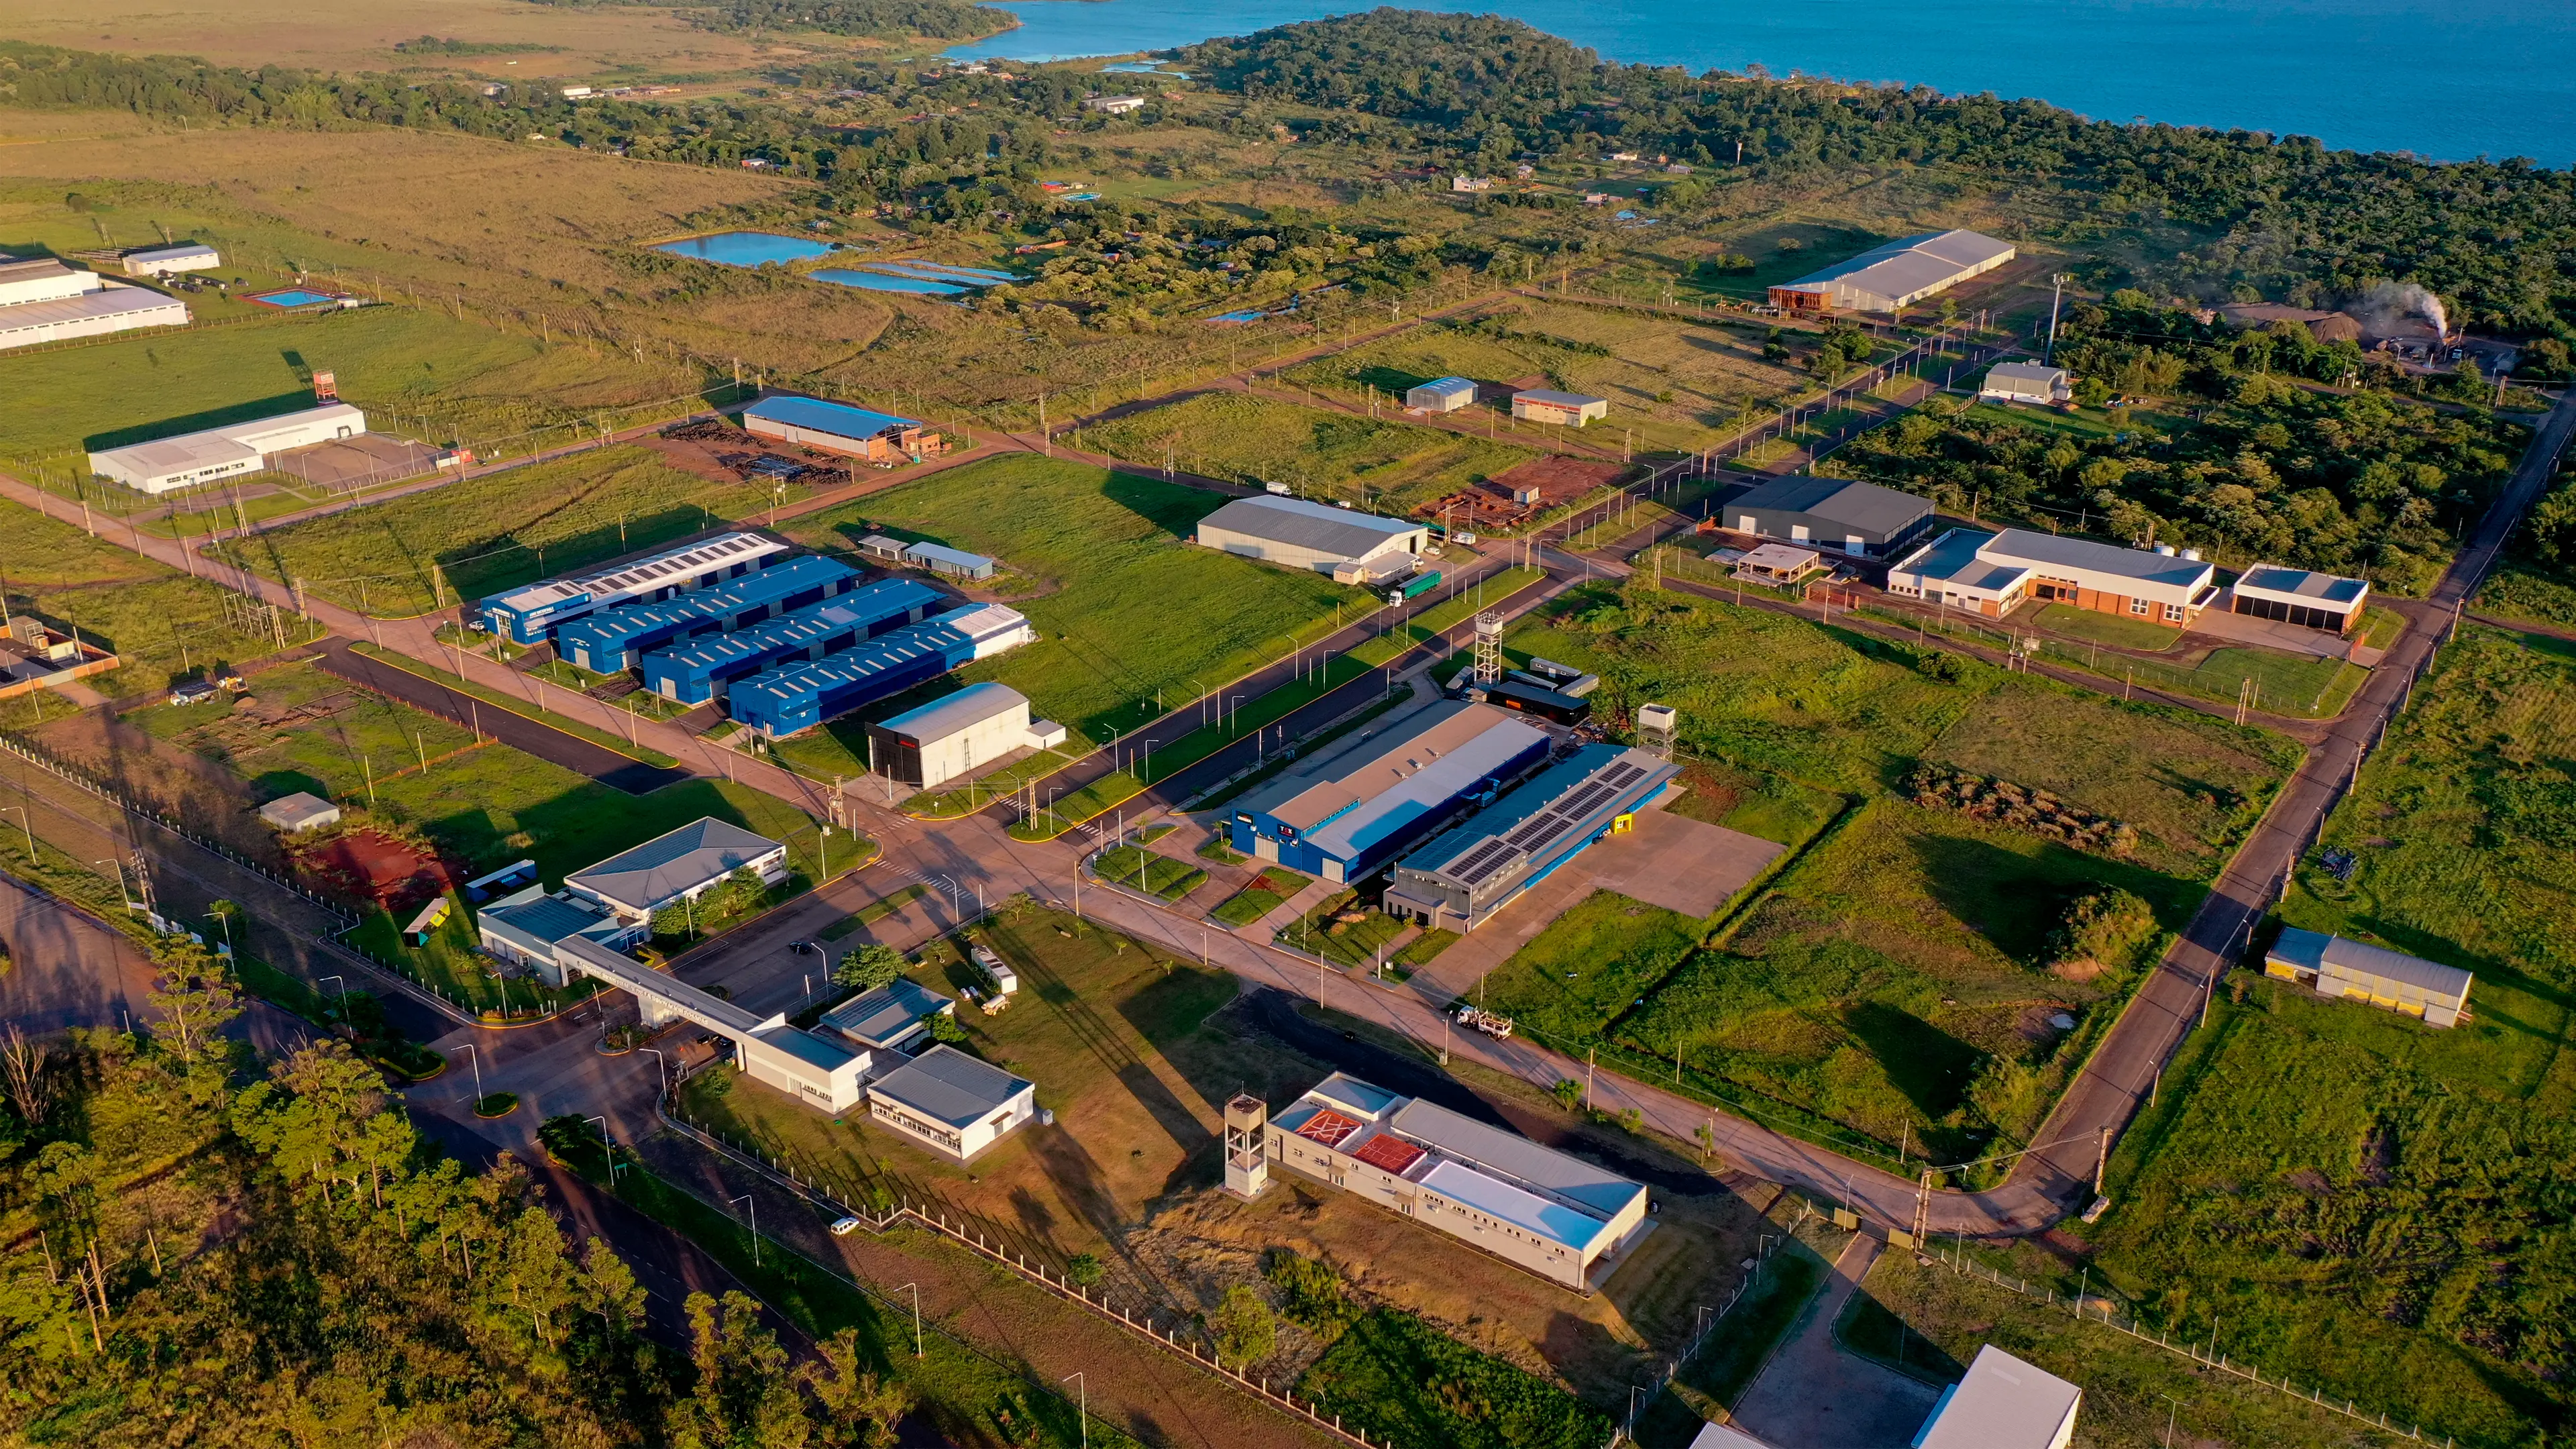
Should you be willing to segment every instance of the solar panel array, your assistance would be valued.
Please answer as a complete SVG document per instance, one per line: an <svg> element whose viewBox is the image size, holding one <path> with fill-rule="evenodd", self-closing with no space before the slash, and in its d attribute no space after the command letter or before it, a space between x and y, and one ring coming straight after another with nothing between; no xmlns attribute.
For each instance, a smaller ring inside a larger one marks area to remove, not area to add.
<svg viewBox="0 0 2576 1449"><path fill-rule="evenodd" d="M1647 775L1646 768L1623 758L1612 763L1597 776L1576 787L1502 837L1485 841L1442 872L1466 885L1471 891L1519 860L1540 855L1578 827L1587 816Z"/></svg>

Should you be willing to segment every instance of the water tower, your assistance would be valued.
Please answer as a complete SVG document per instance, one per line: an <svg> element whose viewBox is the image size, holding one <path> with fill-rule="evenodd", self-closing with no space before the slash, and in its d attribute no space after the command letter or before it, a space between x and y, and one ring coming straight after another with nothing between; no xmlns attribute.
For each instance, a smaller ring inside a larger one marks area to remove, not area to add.
<svg viewBox="0 0 2576 1449"><path fill-rule="evenodd" d="M1639 705L1635 717L1637 746L1669 756L1674 748L1678 726L1678 713L1672 706L1656 703Z"/></svg>
<svg viewBox="0 0 2576 1449"><path fill-rule="evenodd" d="M1267 1108L1263 1099L1244 1092L1230 1099L1224 1107L1224 1188L1247 1201L1255 1198L1268 1186L1268 1165L1265 1148Z"/></svg>

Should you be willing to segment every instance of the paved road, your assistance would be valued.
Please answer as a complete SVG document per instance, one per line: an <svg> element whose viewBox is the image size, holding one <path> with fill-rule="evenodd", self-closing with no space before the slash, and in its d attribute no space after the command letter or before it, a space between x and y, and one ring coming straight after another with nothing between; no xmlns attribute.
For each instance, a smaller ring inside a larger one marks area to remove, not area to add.
<svg viewBox="0 0 2576 1449"><path fill-rule="evenodd" d="M1835 1326L1885 1245L1865 1231L1854 1236L1831 1266L1823 1287L1735 1405L1734 1419L1777 1449L1905 1449L1938 1398L1939 1390L1844 1351L1832 1336Z"/></svg>
<svg viewBox="0 0 2576 1449"><path fill-rule="evenodd" d="M640 795L695 776L690 771L653 766L519 714L486 705L474 697L439 682L354 652L349 641L334 637L322 642L320 667L337 676L456 723L629 794Z"/></svg>

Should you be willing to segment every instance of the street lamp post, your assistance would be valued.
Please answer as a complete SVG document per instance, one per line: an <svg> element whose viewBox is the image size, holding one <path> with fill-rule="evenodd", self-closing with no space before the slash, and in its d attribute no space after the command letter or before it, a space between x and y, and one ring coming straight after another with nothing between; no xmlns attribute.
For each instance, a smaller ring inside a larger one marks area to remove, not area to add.
<svg viewBox="0 0 2576 1449"><path fill-rule="evenodd" d="M660 1084L660 1095L666 1097L668 1093L667 1070L665 1055L663 1050L640 1046L638 1050L650 1053L657 1058L657 1074Z"/></svg>
<svg viewBox="0 0 2576 1449"><path fill-rule="evenodd" d="M127 890L123 864L121 859L99 859L92 862L94 864L111 864L117 873L120 891L120 897L126 909L130 912L134 909L134 903Z"/></svg>
<svg viewBox="0 0 2576 1449"><path fill-rule="evenodd" d="M598 1122L602 1129L603 1155L607 1162L613 1184L616 1165L614 1157L614 1150L607 1123L604 1115L589 1117L584 1120Z"/></svg>
<svg viewBox="0 0 2576 1449"><path fill-rule="evenodd" d="M749 1218L755 1267L759 1265L759 1238L756 1219L756 1202L749 1193L728 1200L728 1207L735 1203L746 1203Z"/></svg>
<svg viewBox="0 0 2576 1449"><path fill-rule="evenodd" d="M469 1059L472 1065L475 1083L475 1099L478 1107L485 1095L480 1078L479 1052L475 1044L464 1044L464 1048L469 1054Z"/></svg>
<svg viewBox="0 0 2576 1449"><path fill-rule="evenodd" d="M918 1360L923 1357L923 1348L918 1289L917 1283L906 1283L894 1291L911 1291L916 1343L915 1355Z"/></svg>
<svg viewBox="0 0 2576 1449"><path fill-rule="evenodd" d="M24 807L0 807L0 814L11 810L21 815L22 828L25 832L31 867L39 862L36 844L32 832L29 814Z"/></svg>
<svg viewBox="0 0 2576 1449"><path fill-rule="evenodd" d="M1076 1381L1079 1396L1078 1407L1081 1449L1087 1449L1087 1382L1083 1373L1078 1371L1058 1381Z"/></svg>

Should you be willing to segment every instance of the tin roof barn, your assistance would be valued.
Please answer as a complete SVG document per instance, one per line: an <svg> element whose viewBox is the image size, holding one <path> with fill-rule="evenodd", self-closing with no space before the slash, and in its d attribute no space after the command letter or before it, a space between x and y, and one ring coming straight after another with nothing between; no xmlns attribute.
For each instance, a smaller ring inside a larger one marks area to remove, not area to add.
<svg viewBox="0 0 2576 1449"><path fill-rule="evenodd" d="M1796 280L1769 288L1770 304L1789 311L1853 310L1891 313L2000 266L2017 255L2013 245L1973 231L1953 230L1902 237Z"/></svg>
<svg viewBox="0 0 2576 1449"><path fill-rule="evenodd" d="M1035 640L1025 616L1006 606L988 603L956 609L821 659L769 670L734 682L726 693L730 716L775 738L791 735L972 662Z"/></svg>
<svg viewBox="0 0 2576 1449"><path fill-rule="evenodd" d="M341 809L329 801L307 792L295 792L269 802L258 809L259 817L271 827L290 834L298 833L338 822L342 817Z"/></svg>
<svg viewBox="0 0 2576 1449"><path fill-rule="evenodd" d="M294 412L150 441L88 455L91 472L154 495L225 477L259 471L274 454L369 431L363 411L351 405L334 403Z"/></svg>
<svg viewBox="0 0 2576 1449"><path fill-rule="evenodd" d="M1003 1136L1034 1118L1034 1083L944 1045L936 1045L906 1064L869 1084L867 1091L871 1116L954 1163L967 1163Z"/></svg>
<svg viewBox="0 0 2576 1449"><path fill-rule="evenodd" d="M1930 501L1872 483L1823 477L1793 475L1763 484L1725 504L1719 514L1725 526L1752 535L1837 550L1856 557L1885 558L1899 552L1931 528L1935 509Z"/></svg>
<svg viewBox="0 0 2576 1449"><path fill-rule="evenodd" d="M771 884L786 877L786 845L711 817L703 818L570 875L565 888L599 902L613 913L628 920L645 920L658 909L702 895L739 869L750 868Z"/></svg>
<svg viewBox="0 0 2576 1449"><path fill-rule="evenodd" d="M2025 362L2005 362L1992 366L1980 386L1980 398L2047 404L2061 404L2072 400L2071 378L2066 369Z"/></svg>
<svg viewBox="0 0 2576 1449"><path fill-rule="evenodd" d="M1915 1449L2065 1449L2071 1441L2083 1394L2080 1388L1988 1344L1982 1346L1962 1381L1945 1389L1913 1443Z"/></svg>
<svg viewBox="0 0 2576 1449"><path fill-rule="evenodd" d="M695 705L720 697L732 680L802 661L822 658L896 629L918 623L949 602L946 595L914 579L884 579L826 602L721 636L694 638L643 656L636 666L649 689L676 702Z"/></svg>
<svg viewBox="0 0 2576 1449"><path fill-rule="evenodd" d="M2384 1008L2419 1017L2433 1027L2451 1027L2468 1014L2467 1004L2474 974L2383 947L2298 928L2285 928L2265 959L2266 974L2311 987L2321 997L2359 999Z"/></svg>
<svg viewBox="0 0 2576 1449"><path fill-rule="evenodd" d="M0 256L0 349L106 334L143 327L188 325L192 317L184 303L161 293L107 280L49 258L25 259Z"/></svg>
<svg viewBox="0 0 2576 1449"><path fill-rule="evenodd" d="M905 562L937 574L979 580L991 578L996 568L996 561L991 558L924 540L907 544L902 551Z"/></svg>
<svg viewBox="0 0 2576 1449"><path fill-rule="evenodd" d="M1464 408L1475 402L1476 386L1471 380L1452 376L1418 384L1408 389L1405 395L1405 407L1430 413L1450 413Z"/></svg>
<svg viewBox="0 0 2576 1449"><path fill-rule="evenodd" d="M164 276L182 272L212 269L221 265L221 257L216 248L203 244L189 243L126 253L120 260L128 276Z"/></svg>
<svg viewBox="0 0 2576 1449"><path fill-rule="evenodd" d="M573 664L596 673L615 674L635 667L647 652L698 635L744 629L770 618L846 594L858 587L858 572L837 560L806 554L713 587L690 591L663 602L604 609L562 625L556 632L557 651Z"/></svg>
<svg viewBox="0 0 2576 1449"><path fill-rule="evenodd" d="M1203 546L1288 567L1329 573L1338 581L1360 582L1412 573L1428 540L1428 527L1408 520L1386 518L1297 498L1268 495L1233 499L1199 521L1194 538Z"/></svg>
<svg viewBox="0 0 2576 1449"><path fill-rule="evenodd" d="M1660 797L1679 771L1673 764L1644 750L1601 743L1580 748L1401 862L1383 902L1387 913L1412 918L1429 929L1472 930L1598 840L1626 824L1627 817Z"/></svg>
<svg viewBox="0 0 2576 1449"><path fill-rule="evenodd" d="M1231 845L1240 852L1339 882L1359 880L1464 811L1490 801L1497 788L1546 760L1550 745L1548 734L1490 705L1442 701L1410 715L1380 739L1306 765L1245 800L1235 809Z"/></svg>
<svg viewBox="0 0 2576 1449"><path fill-rule="evenodd" d="M2230 611L2345 635L2362 617L2370 586L2363 580L2258 563L2245 571L2231 588Z"/></svg>
<svg viewBox="0 0 2576 1449"><path fill-rule="evenodd" d="M841 403L807 397L782 395L764 398L743 411L742 424L751 434L868 461L889 462L899 458L919 459L945 450L939 434L930 432L919 421Z"/></svg>
<svg viewBox="0 0 2576 1449"><path fill-rule="evenodd" d="M917 789L931 789L1021 749L1034 747L1043 732L1060 732L1060 727L1031 719L1027 696L1000 683L986 682L868 727L869 765L873 772Z"/></svg>
<svg viewBox="0 0 2576 1449"><path fill-rule="evenodd" d="M1544 389L1531 389L1514 393L1512 400L1512 417L1519 419L1555 425L1585 426L1592 420L1606 417L1609 402L1606 398Z"/></svg>
<svg viewBox="0 0 2576 1449"><path fill-rule="evenodd" d="M522 644L542 643L562 624L605 608L637 602L657 602L687 590L711 586L776 564L791 550L787 543L747 531L710 537L591 572L541 580L480 600L475 611L490 631Z"/></svg>

